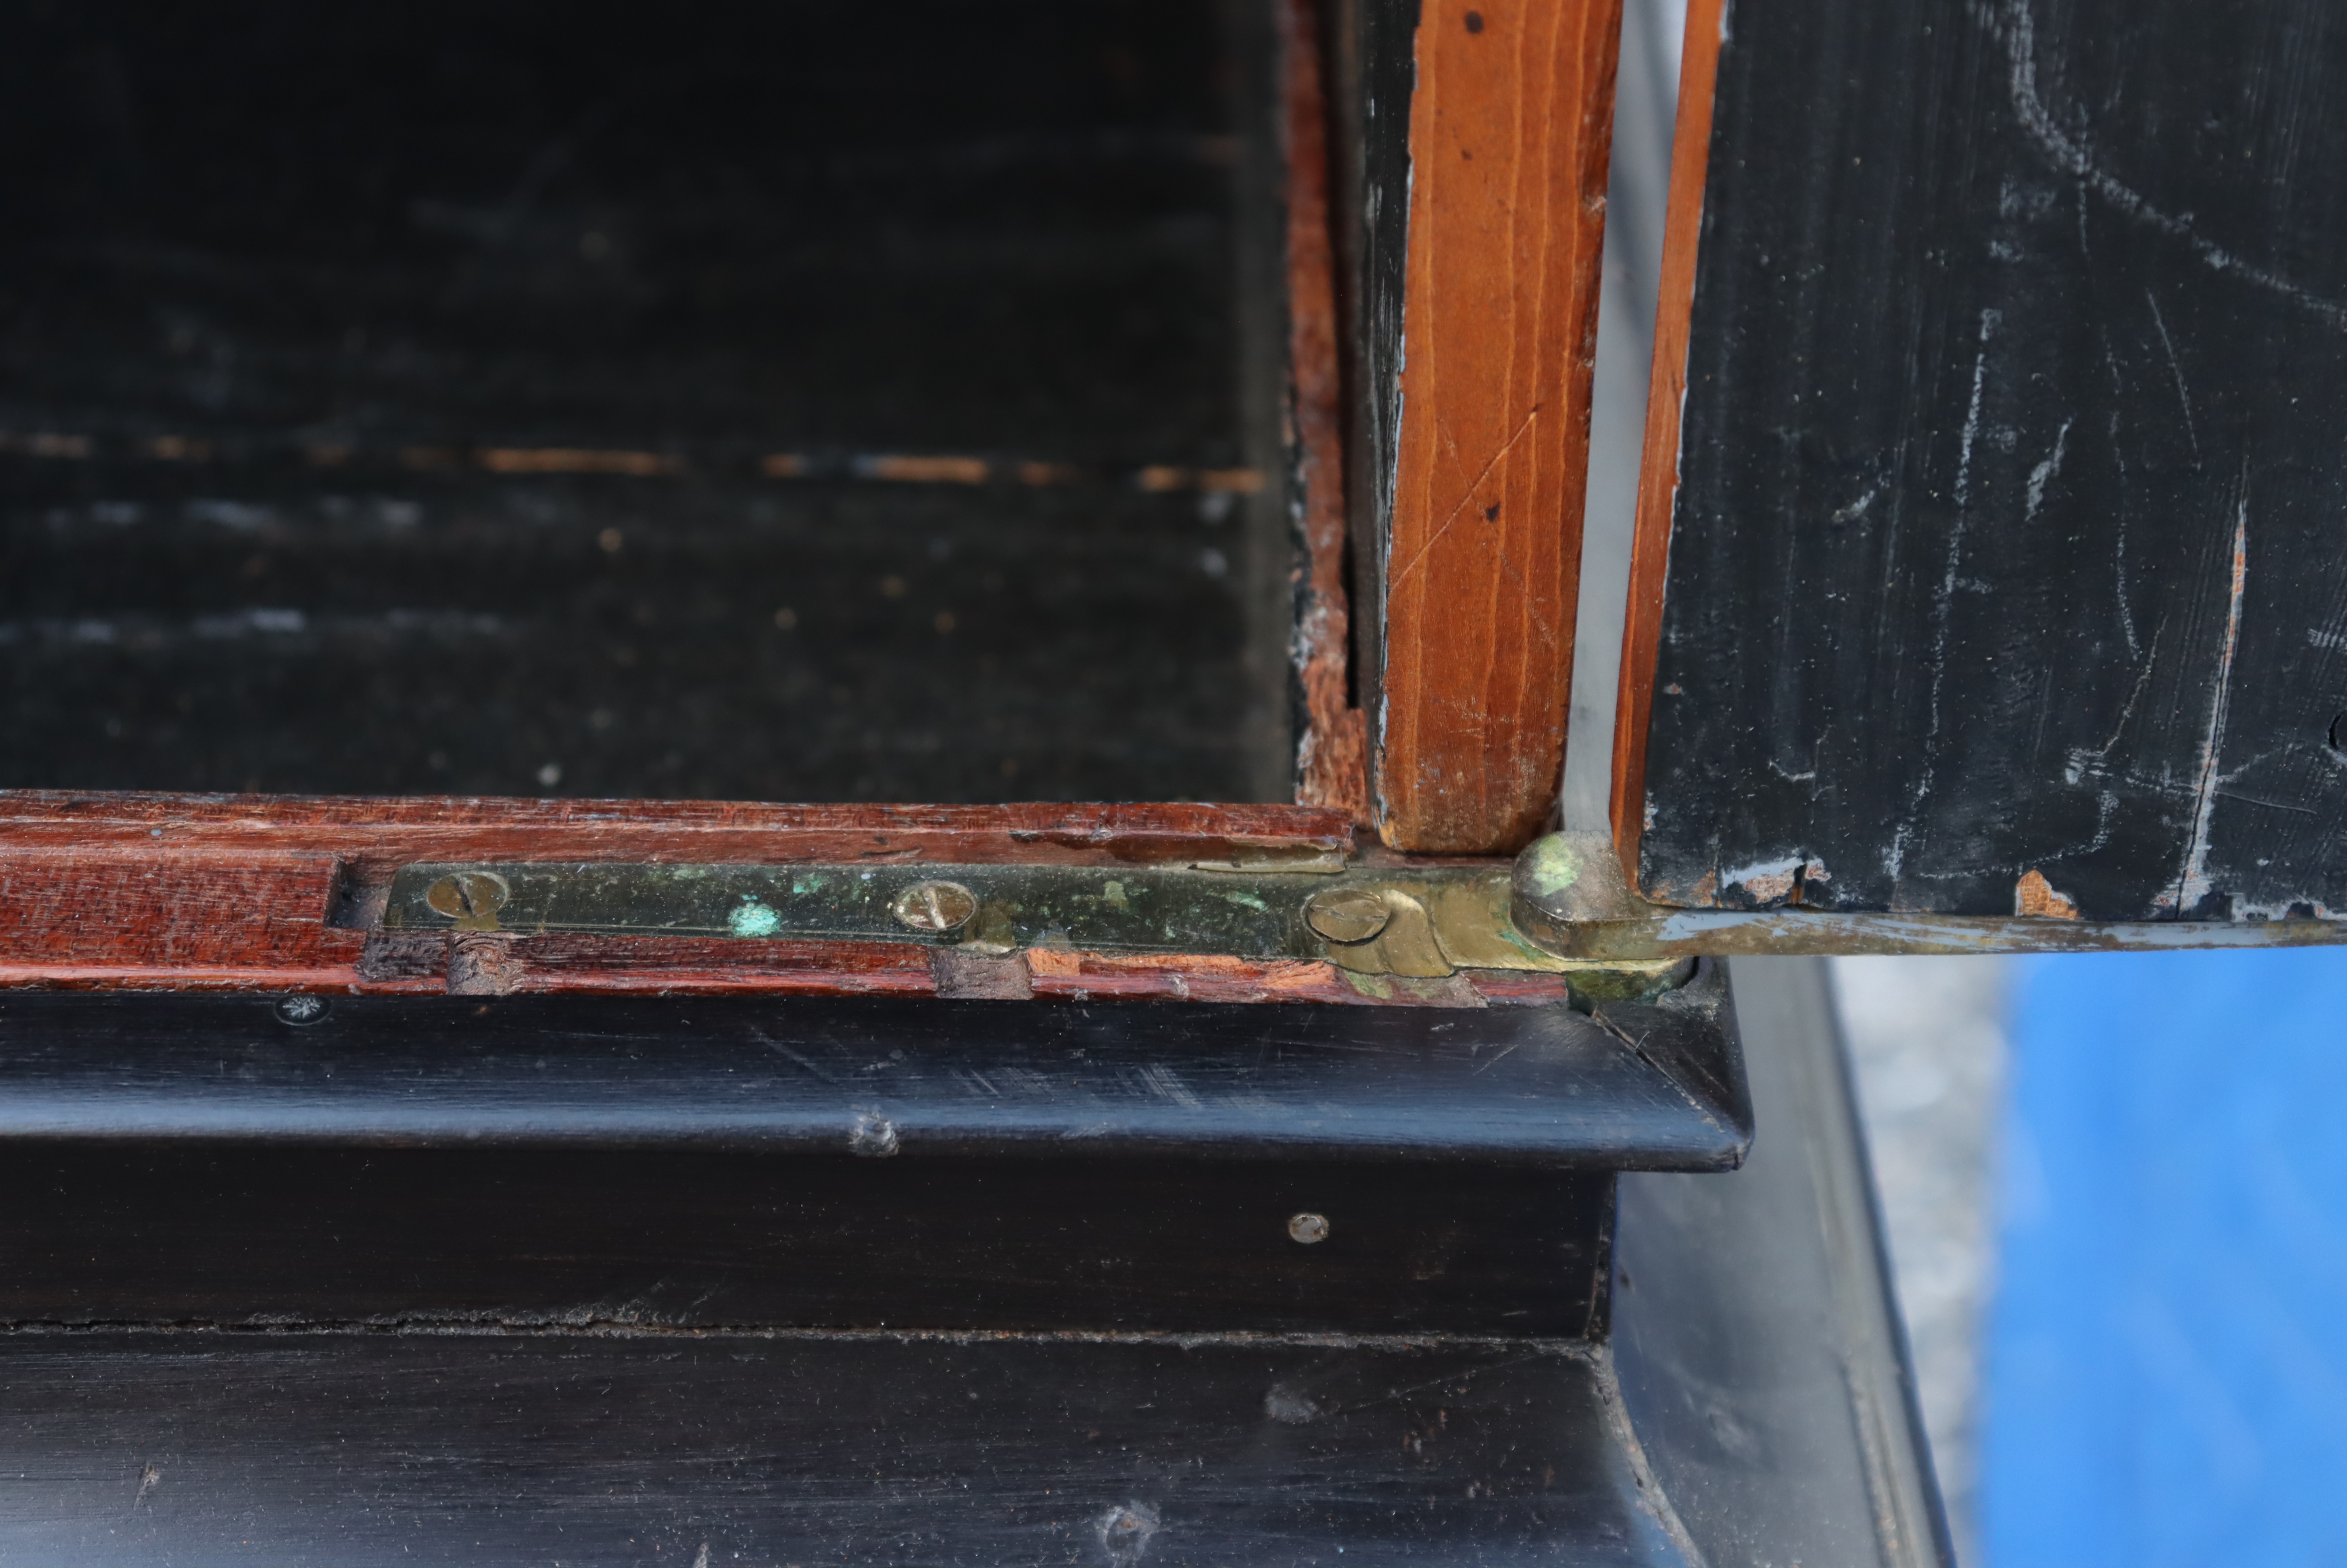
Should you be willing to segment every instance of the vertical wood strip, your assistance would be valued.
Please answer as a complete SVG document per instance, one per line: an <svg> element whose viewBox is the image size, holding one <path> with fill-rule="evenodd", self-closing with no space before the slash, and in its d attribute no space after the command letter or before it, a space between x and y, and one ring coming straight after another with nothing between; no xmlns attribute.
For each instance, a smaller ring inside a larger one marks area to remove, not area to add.
<svg viewBox="0 0 2347 1568"><path fill-rule="evenodd" d="M1696 271L1726 0L1689 0L1683 49L1652 366L1617 699L1610 815L1617 848L1633 886L1637 884L1640 840L1645 824L1645 756L1658 660L1671 529L1679 475L1679 446Z"/></svg>
<svg viewBox="0 0 2347 1568"><path fill-rule="evenodd" d="M1619 0L1424 0L1415 48L1399 430L1385 572L1385 661L1376 765L1380 835L1395 848L1440 853L1501 853L1518 848L1547 825L1561 785L1571 670Z"/></svg>
<svg viewBox="0 0 2347 1568"><path fill-rule="evenodd" d="M1305 560L1296 602L1295 666L1303 703L1303 723L1296 752L1297 803L1340 811L1368 827L1366 721L1349 696L1350 629L1345 553L1348 528L1336 295L1330 218L1327 107L1323 85L1320 26L1314 0L1286 0L1280 8L1286 165L1286 254L1289 319L1289 442Z"/></svg>

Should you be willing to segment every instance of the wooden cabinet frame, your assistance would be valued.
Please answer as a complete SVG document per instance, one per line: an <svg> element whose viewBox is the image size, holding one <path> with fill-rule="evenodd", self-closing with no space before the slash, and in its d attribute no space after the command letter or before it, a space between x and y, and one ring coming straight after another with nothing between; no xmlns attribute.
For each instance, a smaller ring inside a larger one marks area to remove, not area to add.
<svg viewBox="0 0 2347 1568"><path fill-rule="evenodd" d="M1286 149L1290 497L1298 534L1296 648L1297 805L924 806L5 793L0 799L0 983L373 990L468 989L479 968L374 931L389 875L405 862L466 858L858 864L875 859L1129 865L1407 853L1509 856L1553 822L1563 754L1618 5L1604 0L1348 0L1324 16L1310 0L1276 0ZM966 985L918 950L831 943L543 938L491 970L487 989L946 991ZM1278 971L1203 957L1149 964L1031 964L1012 995L1066 991L1364 1000L1318 967Z"/></svg>

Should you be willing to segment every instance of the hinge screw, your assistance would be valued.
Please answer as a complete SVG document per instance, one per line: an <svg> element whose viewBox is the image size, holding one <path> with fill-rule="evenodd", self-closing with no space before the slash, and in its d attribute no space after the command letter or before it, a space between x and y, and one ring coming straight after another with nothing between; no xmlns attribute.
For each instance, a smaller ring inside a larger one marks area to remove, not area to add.
<svg viewBox="0 0 2347 1568"><path fill-rule="evenodd" d="M970 889L958 883L948 881L922 881L902 890L890 904L891 914L900 924L917 931L939 933L952 932L969 922L978 911L978 900Z"/></svg>
<svg viewBox="0 0 2347 1568"><path fill-rule="evenodd" d="M425 902L430 908L453 919L458 931L495 931L500 929L497 913L510 898L510 889L504 878L492 872L465 871L439 879L425 893Z"/></svg>
<svg viewBox="0 0 2347 1568"><path fill-rule="evenodd" d="M1315 933L1327 940L1347 943L1367 942L1378 935L1388 923L1391 914L1381 892L1366 888L1336 888L1316 893L1307 903L1305 912L1307 923Z"/></svg>

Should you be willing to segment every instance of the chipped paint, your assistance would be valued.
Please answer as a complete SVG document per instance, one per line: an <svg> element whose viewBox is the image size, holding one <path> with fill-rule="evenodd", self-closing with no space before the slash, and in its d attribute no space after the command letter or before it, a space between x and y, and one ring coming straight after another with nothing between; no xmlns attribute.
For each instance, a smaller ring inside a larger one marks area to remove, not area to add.
<svg viewBox="0 0 2347 1568"><path fill-rule="evenodd" d="M654 477L675 473L681 466L675 458L650 451L571 448L487 448L477 454L478 466L495 474L581 474Z"/></svg>
<svg viewBox="0 0 2347 1568"><path fill-rule="evenodd" d="M1588 962L1614 965L1717 956L2008 953L2347 945L2347 922L2312 901L2291 905L2279 917L2214 921L2086 922L2073 900L2033 867L2016 880L2014 917L1817 910L1799 907L1743 910L1675 907L1641 899L1623 887L1616 915L1576 919L1553 881L1520 876L1513 885L1512 921L1519 932L1548 951ZM1761 863L1743 869L1766 879L1775 867L1815 864L1805 859ZM1557 853L1533 846L1519 866L1542 865ZM1577 882L1561 885L1577 901L1590 890Z"/></svg>
<svg viewBox="0 0 2347 1568"><path fill-rule="evenodd" d="M2046 917L2075 921L2080 917L2075 902L2054 889L2041 871L2032 868L2016 881L2014 895L2014 916L2024 917Z"/></svg>
<svg viewBox="0 0 2347 1568"><path fill-rule="evenodd" d="M1741 888L1755 904L1764 906L1802 902L1799 892L1807 884L1830 881L1830 875L1821 862L1800 853L1790 856L1757 862L1718 874L1718 886L1723 889Z"/></svg>
<svg viewBox="0 0 2347 1568"><path fill-rule="evenodd" d="M2214 890L2206 868L2210 847L2209 834L2220 777L2218 772L2230 703L2232 678L2238 649L2247 569L2246 535L2247 495L2238 500L2233 546L2229 610L2207 728L2202 743L2193 823L2183 867L2174 888L2155 898L2155 908L2184 914L2193 911Z"/></svg>
<svg viewBox="0 0 2347 1568"><path fill-rule="evenodd" d="M1788 955L1944 955L2260 948L2347 945L2347 921L2316 918L2237 922L2178 921L2092 923L2069 918L2015 918L1865 913L1847 914L1789 909L1768 911L1675 911L1650 921L1594 928L1575 956L1614 961L1669 957Z"/></svg>
<svg viewBox="0 0 2347 1568"><path fill-rule="evenodd" d="M1783 902L1788 898L1806 863L1805 857L1795 856L1755 863L1721 873L1720 883L1724 889L1740 888L1757 903L1765 905Z"/></svg>

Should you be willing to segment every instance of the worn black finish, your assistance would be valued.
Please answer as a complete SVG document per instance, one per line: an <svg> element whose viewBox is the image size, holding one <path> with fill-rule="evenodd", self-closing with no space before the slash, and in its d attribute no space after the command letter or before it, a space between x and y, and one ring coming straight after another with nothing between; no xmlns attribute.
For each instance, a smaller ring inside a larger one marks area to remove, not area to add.
<svg viewBox="0 0 2347 1568"><path fill-rule="evenodd" d="M1730 1176L1627 1175L1622 1180L1610 1340L1621 1396L1656 1481L1704 1560L1714 1565L1802 1563L1803 1568L1952 1568L1953 1561L1890 1274L1826 964L1816 958L1736 959L1736 1000L1764 1134L1748 1163Z"/></svg>
<svg viewBox="0 0 2347 1568"><path fill-rule="evenodd" d="M1 1108L86 1047L77 1130L0 1129L0 1560L243 1564L300 1562L1467 1563L1929 1564L1929 1479L1899 1399L1900 1359L1848 1118L1803 1111L1839 1081L1818 979L1805 967L1753 966L1758 1091L1787 1133L1755 1176L1629 1175L1615 1349L1589 1337L1593 1249L1609 1245L1614 1176L1471 1159L1232 1159L1135 1153L971 1158L905 1137L895 1158L780 1150L740 1142L560 1136L568 1112L527 1136L336 1136L324 1070L362 1106L429 1088L436 1051L454 1091L482 1088L483 1033L518 1071L530 1018L549 1066L665 1053L677 1072L723 1079L709 999L605 1004L610 1030L542 1001L337 1003L323 1020L292 1023L258 999L9 996L0 1031L20 1071ZM109 1103L135 1121L166 1069L210 1084L173 1097L190 1110L281 1085L304 1050L316 1091L276 1140L218 1127L107 1132ZM932 1051L1000 1052L969 1020L1322 1011L968 1005L927 1009ZM1427 1083L1422 1116L1456 1137L1484 1091ZM1614 1030L1666 1058L1665 1005L1605 1009ZM1296 1244L1285 1219L1307 1203L1332 1221L1326 1240ZM607 1085L604 1106L630 1105L656 1077ZM1361 1071L1401 1054L1372 1042L1353 1053ZM826 1071L820 1028L790 1035Z"/></svg>
<svg viewBox="0 0 2347 1568"><path fill-rule="evenodd" d="M1534 1345L1452 1346L708 1337L611 1339L112 1334L0 1337L0 1379L10 1410L0 1429L0 1554L28 1562L367 1564L419 1562L614 1563L1174 1564L1570 1562L1595 1565L1686 1563L1657 1518L1601 1365L1584 1351Z"/></svg>
<svg viewBox="0 0 2347 1568"><path fill-rule="evenodd" d="M862 999L339 998L323 1016L251 998L21 994L0 999L0 1187L20 1195L0 1216L0 1323L458 1324L1466 1333L1579 1337L1601 1331L1614 1170L1732 1166L1750 1137L1750 1116L1711 978L1672 1005L1608 1007L1609 1029L1565 1009L1343 1009L1317 1007L1020 1004ZM1299 1243L1290 1219L1323 1215L1326 1239Z"/></svg>
<svg viewBox="0 0 2347 1568"><path fill-rule="evenodd" d="M1610 1174L1331 1162L860 1158L709 1149L477 1148L9 1140L0 1145L0 1185L15 1195L0 1214L0 1324L476 1326L646 1328L757 1327L1458 1334L1579 1337L1602 1330ZM1296 1213L1325 1215L1327 1237L1307 1246L1287 1232Z"/></svg>
<svg viewBox="0 0 2347 1568"><path fill-rule="evenodd" d="M1655 1005L1607 1004L1608 1028L1563 1008L1366 1009L1263 1005L945 1002L889 999L343 998L320 1022L283 1023L265 998L17 993L0 998L0 1138L569 1148L648 1146L897 1157L1307 1159L1513 1163L1557 1169L1731 1168L1752 1136L1749 1112L1717 996L1701 982Z"/></svg>
<svg viewBox="0 0 2347 1568"><path fill-rule="evenodd" d="M1362 707L1375 712L1381 672L1385 563L1398 457L1410 160L1409 137L1420 0L1332 0L1326 11L1336 77L1332 184L1339 198L1336 218L1348 422L1348 490L1352 518L1352 591L1366 612L1353 615L1355 677Z"/></svg>
<svg viewBox="0 0 2347 1568"><path fill-rule="evenodd" d="M1246 584L1286 570L1271 498L1141 487L1142 468L1261 469L1276 439L1241 386L1270 380L1244 341L1278 330L1260 301L1268 220L1239 215L1269 105L1239 101L1234 50L1268 47L1210 0L985 7L545 4L165 5L108 0L0 14L0 764L5 785L907 799L1278 797L1286 781L1282 636L1255 623ZM487 452L636 453L651 473L495 472ZM995 465L984 486L871 477L887 455L978 456ZM767 474L775 455L795 455L805 477Z"/></svg>
<svg viewBox="0 0 2347 1568"><path fill-rule="evenodd" d="M1665 633L1649 743L1643 880L1676 901L1804 905L2014 914L2016 881L2034 869L2088 919L2271 917L2347 908L2346 574L2335 538L2347 483L2337 438L2347 401L2347 24L2321 0L2015 0L1866 5L1838 0L1737 0L1725 32L1698 266Z"/></svg>

